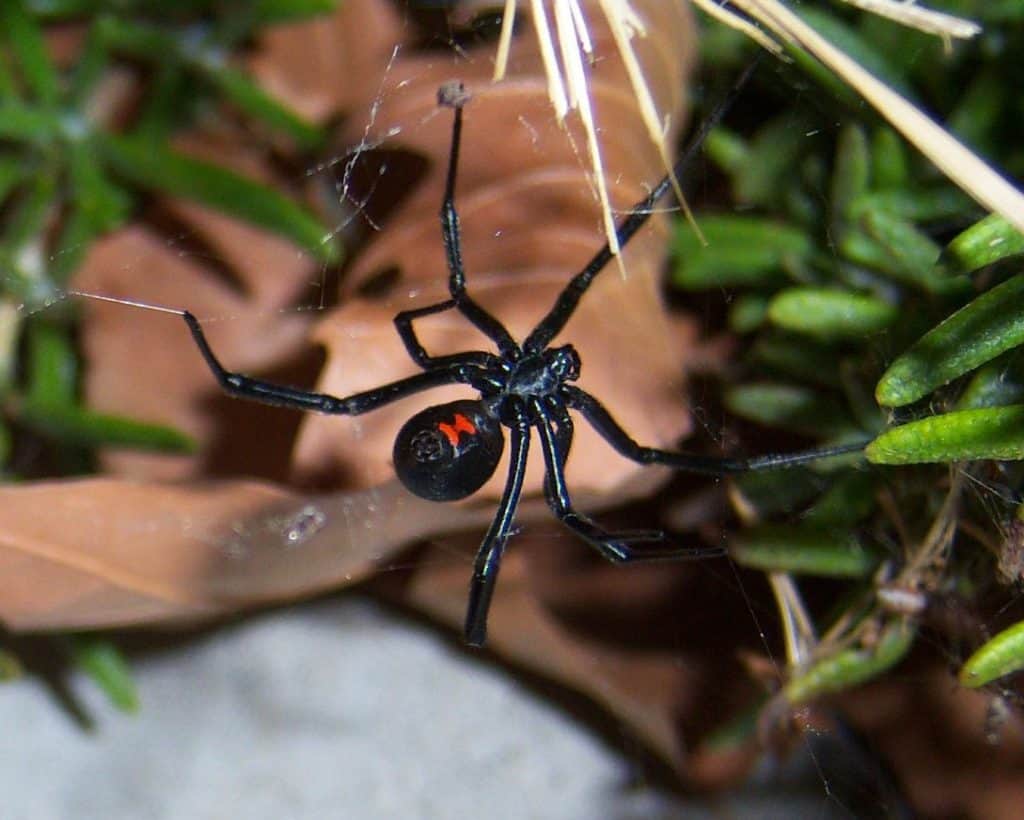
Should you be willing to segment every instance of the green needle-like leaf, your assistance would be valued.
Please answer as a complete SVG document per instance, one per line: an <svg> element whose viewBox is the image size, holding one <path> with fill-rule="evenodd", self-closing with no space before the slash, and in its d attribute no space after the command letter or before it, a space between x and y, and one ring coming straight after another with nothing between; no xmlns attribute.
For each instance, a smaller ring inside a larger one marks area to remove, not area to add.
<svg viewBox="0 0 1024 820"><path fill-rule="evenodd" d="M877 212L904 220L926 222L941 220L962 219L964 214L970 214L974 207L970 199L958 189L948 185L941 185L918 188L906 187L866 192L851 202L851 212L856 215ZM939 271L946 276L952 275L954 271Z"/></svg>
<svg viewBox="0 0 1024 820"><path fill-rule="evenodd" d="M58 112L35 107L9 99L0 101L0 138L41 145L49 144L61 131L62 125Z"/></svg>
<svg viewBox="0 0 1024 820"><path fill-rule="evenodd" d="M104 136L96 141L104 158L119 175L142 187L194 200L288 238L324 262L335 262L339 256L339 250L328 229L293 201L272 189L217 166L177 153L157 144L127 137Z"/></svg>
<svg viewBox="0 0 1024 820"><path fill-rule="evenodd" d="M741 531L730 543L730 554L738 562L748 568L829 577L859 578L868 576L877 565L879 558L877 554L863 547L850 533L840 530L794 526L762 526Z"/></svg>
<svg viewBox="0 0 1024 820"><path fill-rule="evenodd" d="M28 177L31 171L19 157L3 154L0 158L0 204L4 201L12 191Z"/></svg>
<svg viewBox="0 0 1024 820"><path fill-rule="evenodd" d="M839 436L850 432L854 427L846 413L837 401L810 388L777 384L762 383L737 386L725 392L725 403L729 410L737 415L764 425L822 437Z"/></svg>
<svg viewBox="0 0 1024 820"><path fill-rule="evenodd" d="M880 435L865 448L867 460L877 464L941 463L977 459L1024 460L1024 404L1010 406L957 411L930 417L895 427Z"/></svg>
<svg viewBox="0 0 1024 820"><path fill-rule="evenodd" d="M856 61L861 66L901 95L913 99L913 93L907 84L896 60L892 60L889 55L875 47L871 40L853 28L827 12L806 4L795 8L798 14L811 26L820 33L831 43Z"/></svg>
<svg viewBox="0 0 1024 820"><path fill-rule="evenodd" d="M897 622L884 628L876 643L872 646L843 650L796 674L783 690L787 700L794 704L803 703L823 695L844 690L877 677L900 661L906 654L913 641L915 630L907 623Z"/></svg>
<svg viewBox="0 0 1024 820"><path fill-rule="evenodd" d="M871 143L871 176L873 187L882 190L891 189L898 190L903 188L908 184L909 174L907 155L903 141L893 129L886 127L878 127L873 133Z"/></svg>
<svg viewBox="0 0 1024 820"><path fill-rule="evenodd" d="M769 308L769 318L777 325L787 330L810 335L823 339L858 339L881 331L893 324L898 318L898 307L875 297L838 290L811 288L793 288L780 292L772 301Z"/></svg>
<svg viewBox="0 0 1024 820"><path fill-rule="evenodd" d="M972 272L985 266L1016 255L1024 254L1024 235L1011 226L1005 218L996 213L981 220L954 238L942 252L939 262L939 268L946 276Z"/></svg>
<svg viewBox="0 0 1024 820"><path fill-rule="evenodd" d="M182 109L187 107L194 97L195 91L183 65L178 60L169 60L157 66L149 85L147 97L136 121L132 137L139 144L149 144L163 146L169 143L176 127L180 124L182 117Z"/></svg>
<svg viewBox="0 0 1024 820"><path fill-rule="evenodd" d="M87 142L78 142L69 146L71 195L74 203L85 215L98 232L108 232L120 226L128 216L132 203L131 198L106 177L91 143Z"/></svg>
<svg viewBox="0 0 1024 820"><path fill-rule="evenodd" d="M875 507L876 480L874 475L866 471L851 471L836 478L832 486L801 516L802 524L821 527L851 526L867 517Z"/></svg>
<svg viewBox="0 0 1024 820"><path fill-rule="evenodd" d="M310 149L322 140L324 132L278 102L242 72L231 68L221 51L210 44L193 47L166 31L157 28L111 17L104 20L101 30L103 40L109 47L145 60L151 60L160 55L173 55L174 61L163 64L163 70L172 74L183 73L187 68L200 74L219 89L224 96L242 111L276 129L288 134L304 149ZM291 9L293 17L303 17L323 10L323 3L307 4L307 9ZM142 119L152 124L145 130L152 130L152 125L162 120L171 119L169 113L162 116L155 111L149 111ZM279 17L284 8L266 9L270 16ZM164 77L164 84L171 82L170 77ZM255 22L250 15L249 26ZM169 95L173 103L174 95Z"/></svg>
<svg viewBox="0 0 1024 820"><path fill-rule="evenodd" d="M27 245L41 243L41 234L57 203L58 192L56 181L52 173L36 173L25 187L25 192L10 215L4 228L2 240L9 248L20 250ZM30 275L36 276L39 271L25 271Z"/></svg>
<svg viewBox="0 0 1024 820"><path fill-rule="evenodd" d="M9 426L5 423L0 422L0 470L7 465L13 452L13 436ZM7 379L3 377L3 381L0 384L0 394L5 393L7 389Z"/></svg>
<svg viewBox="0 0 1024 820"><path fill-rule="evenodd" d="M112 704L121 711L128 713L138 712L139 700L137 689L129 667L121 653L111 641L96 636L76 635L69 638L72 657L76 665L86 673L106 695Z"/></svg>
<svg viewBox="0 0 1024 820"><path fill-rule="evenodd" d="M982 687L998 678L1012 673L1024 668L1024 620L1002 631L975 651L964 664L959 673L959 681L964 687L975 688Z"/></svg>
<svg viewBox="0 0 1024 820"><path fill-rule="evenodd" d="M717 126L708 136L705 142L704 149L708 157L723 170L731 174L739 173L748 165L750 152L747 142L741 137L723 126Z"/></svg>
<svg viewBox="0 0 1024 820"><path fill-rule="evenodd" d="M24 673L24 669L19 659L11 652L0 647L0 682L10 681L21 677Z"/></svg>
<svg viewBox="0 0 1024 820"><path fill-rule="evenodd" d="M760 293L745 293L737 297L731 304L728 321L729 327L734 333L749 333L759 328L766 320L769 301L768 297Z"/></svg>
<svg viewBox="0 0 1024 820"><path fill-rule="evenodd" d="M1014 350L986 364L975 373L958 400L956 409L961 410L1017 404L1024 402L1024 350Z"/></svg>
<svg viewBox="0 0 1024 820"><path fill-rule="evenodd" d="M115 186L105 175L89 142L79 141L68 146L70 165L69 174L71 206L61 222L60 234L50 260L49 273L54 282L63 285L77 268L94 241L101 235L117 228L129 218L132 201L126 192Z"/></svg>
<svg viewBox="0 0 1024 820"><path fill-rule="evenodd" d="M884 406L899 407L918 400L935 389L976 368L1007 350L1024 343L1024 274L1012 278L983 294L945 320L915 343L892 364L879 381L876 390L877 402Z"/></svg>
<svg viewBox="0 0 1024 820"><path fill-rule="evenodd" d="M868 235L881 245L887 252L884 266L881 270L896 279L921 288L928 293L943 293L966 289L966 283L938 275L934 268L940 254L940 246L909 222L883 210L868 210L863 216L861 221Z"/></svg>
<svg viewBox="0 0 1024 820"><path fill-rule="evenodd" d="M70 79L68 94L68 102L76 109L80 110L87 105L89 96L100 80L110 63L110 57L102 35L102 18L90 26Z"/></svg>
<svg viewBox="0 0 1024 820"><path fill-rule="evenodd" d="M837 365L840 355L834 347L817 343L802 335L774 333L761 335L751 349L751 362L764 366L787 378L794 377L799 380L832 388L841 386L840 374Z"/></svg>
<svg viewBox="0 0 1024 820"><path fill-rule="evenodd" d="M870 162L867 140L863 130L855 126L848 126L841 131L837 148L835 167L833 173L830 198L833 214L833 228L840 232L850 215L851 204L868 190Z"/></svg>
<svg viewBox="0 0 1024 820"><path fill-rule="evenodd" d="M966 88L959 89L958 99L955 109L949 113L946 124L949 131L982 155L989 155L999 147L993 144L992 137L996 134L999 120L1004 115L1008 103L1006 77L1003 73L989 70L979 72Z"/></svg>
<svg viewBox="0 0 1024 820"><path fill-rule="evenodd" d="M51 256L48 271L50 278L56 283L64 284L79 266L94 241L100 233L93 221L86 212L79 208L74 208L62 221L60 232Z"/></svg>
<svg viewBox="0 0 1024 820"><path fill-rule="evenodd" d="M65 333L53 325L41 322L33 322L29 325L28 338L28 388L25 400L31 404L60 407L73 405L77 371L75 355Z"/></svg>
<svg viewBox="0 0 1024 820"><path fill-rule="evenodd" d="M124 16L105 15L98 22L98 35L107 47L146 60L155 60L161 57L176 60L180 57L180 40L175 37L172 29L162 29L155 26L138 24Z"/></svg>
<svg viewBox="0 0 1024 820"><path fill-rule="evenodd" d="M739 216L701 216L699 223L707 242L706 247L689 227L675 231L673 247L674 260L673 281L677 286L689 289L705 289L723 286L750 285L776 280L787 266L799 266L811 250L811 243L804 232L772 221Z"/></svg>
<svg viewBox="0 0 1024 820"><path fill-rule="evenodd" d="M207 71L207 76L221 91L225 97L245 113L291 136L302 149L310 150L322 141L323 135L322 130L303 119L288 108L280 104L242 73L226 67Z"/></svg>
<svg viewBox="0 0 1024 820"><path fill-rule="evenodd" d="M17 66L28 90L43 105L51 108L57 106L59 93L59 81L56 69L49 56L41 29L28 14L18 0L3 0L0 4L0 35L16 59Z"/></svg>
<svg viewBox="0 0 1024 820"><path fill-rule="evenodd" d="M161 452L186 453L194 451L195 445L190 437L172 428L94 412L75 406L25 402L18 413L19 420L26 425L50 437L79 446L104 446L127 447Z"/></svg>
<svg viewBox="0 0 1024 820"><path fill-rule="evenodd" d="M253 4L254 8L249 12L255 25L264 26L296 21L332 11L338 4L339 0L257 0Z"/></svg>
<svg viewBox="0 0 1024 820"><path fill-rule="evenodd" d="M0 48L0 99L14 100L21 96L17 87L13 73L11 62L11 55L6 48Z"/></svg>
<svg viewBox="0 0 1024 820"><path fill-rule="evenodd" d="M814 122L792 111L759 129L753 140L749 143L745 158L740 166L731 170L735 197L739 202L748 203L770 208L777 202L780 190L788 190L794 175L794 170L808 149L805 139L794 139L794 134L805 134L814 133Z"/></svg>
<svg viewBox="0 0 1024 820"><path fill-rule="evenodd" d="M734 480L736 488L746 508L755 510L758 516L762 518L773 515L792 512L804 506L818 496L828 484L828 480L811 469L804 467L798 467L783 471L767 471L753 472L737 475Z"/></svg>

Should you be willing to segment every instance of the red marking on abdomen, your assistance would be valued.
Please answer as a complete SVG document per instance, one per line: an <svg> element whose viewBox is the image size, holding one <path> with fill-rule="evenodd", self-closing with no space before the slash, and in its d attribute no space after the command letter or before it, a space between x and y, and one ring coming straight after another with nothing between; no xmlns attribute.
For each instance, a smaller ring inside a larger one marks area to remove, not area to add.
<svg viewBox="0 0 1024 820"><path fill-rule="evenodd" d="M460 439L460 433L464 432L473 435L476 433L476 428L468 418L462 414L456 413L452 425L444 422L438 424L438 428L446 437L449 441L452 447L457 447Z"/></svg>

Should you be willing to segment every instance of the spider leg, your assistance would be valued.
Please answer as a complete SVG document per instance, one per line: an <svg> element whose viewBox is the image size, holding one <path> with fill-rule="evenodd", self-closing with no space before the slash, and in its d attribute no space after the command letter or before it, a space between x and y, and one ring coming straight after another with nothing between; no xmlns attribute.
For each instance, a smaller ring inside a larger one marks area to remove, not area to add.
<svg viewBox="0 0 1024 820"><path fill-rule="evenodd" d="M684 177L684 170L697 155L710 131L717 125L736 100L759 61L755 60L746 70L726 97L721 101L704 121L673 167L672 172L663 177L645 198L638 202L617 226L616 234L620 248L624 249L631 239L650 217L655 204L671 187L673 178ZM564 327L574 312L580 300L597 276L613 257L607 241L581 271L573 277L557 298L555 303L549 312L531 332L523 344L523 350L527 353L535 353L546 348Z"/></svg>
<svg viewBox="0 0 1024 820"><path fill-rule="evenodd" d="M453 383L464 383L479 389L489 384L484 372L471 355L467 357L452 356L444 366L389 383L375 389L341 397L309 391L289 386L276 384L226 370L215 355L206 338L199 321L189 311L183 311L182 315L202 356L223 390L231 395L273 405L329 414L358 415L424 390Z"/></svg>
<svg viewBox="0 0 1024 820"><path fill-rule="evenodd" d="M496 583L502 555L511 533L514 516L522 489L529 447L529 426L520 408L518 424L511 429L510 438L511 459L508 477L497 512L476 555L464 630L466 644L479 648L486 640L487 617Z"/></svg>
<svg viewBox="0 0 1024 820"><path fill-rule="evenodd" d="M461 363L471 362L481 366L494 366L497 360L493 354L482 352L465 353L454 356L431 356L418 339L413 325L414 319L443 312L456 307L455 301L450 299L443 302L400 312L394 318L394 325L409 355L415 363L425 370L444 365L456 360Z"/></svg>
<svg viewBox="0 0 1024 820"><path fill-rule="evenodd" d="M462 125L462 101L453 104L454 110L453 127L444 197L440 213L442 234L449 272L449 289L453 304L474 326L495 343L503 356L517 358L519 353L519 347L505 327L494 317L470 297L466 291L464 266L462 258L459 219L455 205L455 189Z"/></svg>
<svg viewBox="0 0 1024 820"><path fill-rule="evenodd" d="M400 312L393 319L395 327L408 353L415 363L425 369L430 366L434 358L430 355L419 341L413 326L413 321L418 318L446 311L455 307L455 301L450 299L443 302Z"/></svg>
<svg viewBox="0 0 1024 820"><path fill-rule="evenodd" d="M545 422L554 434L554 454L561 469L556 473L546 469L545 476L545 497L554 511L558 509L562 499L568 502L567 485L564 478L564 467L568 460L574 437L574 425L564 403L553 397L548 397L546 402L547 414ZM666 540L663 532L656 530L626 530L615 533L614 538L642 542L653 542ZM574 512L575 518L586 521L599 530L598 526L593 520L579 512ZM561 478L561 493L559 489L559 482L553 478ZM542 416L543 410L537 413Z"/></svg>
<svg viewBox="0 0 1024 820"><path fill-rule="evenodd" d="M614 419L605 407L595 398L577 387L565 385L563 395L568 406L580 411L597 432L616 450L625 457L642 464L661 464L680 471L714 476L790 467L824 458L862 450L868 441L785 454L770 454L748 458L716 458L663 450L639 445Z"/></svg>
<svg viewBox="0 0 1024 820"><path fill-rule="evenodd" d="M651 545L664 544L667 540L665 534L659 531L644 530L607 532L591 519L573 508L564 476L564 466L568 453L567 441L571 443L572 423L564 407L557 414L557 432L553 430L549 410L536 401L534 407L546 465L545 494L549 505L556 516L562 523L599 551L608 560L618 563L692 559L715 557L725 554L722 548L712 547L650 549Z"/></svg>

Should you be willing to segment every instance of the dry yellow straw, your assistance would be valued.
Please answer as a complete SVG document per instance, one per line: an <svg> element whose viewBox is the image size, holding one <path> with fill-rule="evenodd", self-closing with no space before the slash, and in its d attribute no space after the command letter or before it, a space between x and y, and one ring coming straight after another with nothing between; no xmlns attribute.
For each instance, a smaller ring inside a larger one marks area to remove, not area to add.
<svg viewBox="0 0 1024 820"><path fill-rule="evenodd" d="M778 0L691 0L707 14L739 30L776 54L781 48L767 33L733 10L739 10L784 41L805 49L856 90L944 173L973 198L1024 232L1024 195L939 125L811 28ZM582 55L590 55L590 43L578 0L546 0L553 10L556 23L557 43L549 25L544 0L529 0L547 78L549 96L560 124L571 109L579 111L585 128L596 188L605 213L605 230L614 253L618 249L588 93ZM631 81L647 129L668 171L672 170L663 130L630 42L633 36L644 36L643 26L627 0L599 0ZM975 22L900 0L844 0L850 4L944 38L948 46L951 38L970 38L982 30ZM507 0L495 66L495 81L505 75L517 0Z"/></svg>

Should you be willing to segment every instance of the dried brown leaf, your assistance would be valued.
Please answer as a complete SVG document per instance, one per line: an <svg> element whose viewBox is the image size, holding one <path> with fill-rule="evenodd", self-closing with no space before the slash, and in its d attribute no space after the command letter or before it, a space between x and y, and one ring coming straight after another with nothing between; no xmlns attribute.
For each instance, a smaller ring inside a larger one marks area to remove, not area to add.
<svg viewBox="0 0 1024 820"><path fill-rule="evenodd" d="M444 533L481 525L490 510L462 507L454 511L413 497L396 482L360 492L322 496L301 495L269 484L247 481L158 483L106 478L0 487L0 509L5 528L0 538L0 571L5 579L0 618L14 630L75 629L206 619L262 604L295 599L363 579L394 552L427 532Z"/></svg>
<svg viewBox="0 0 1024 820"><path fill-rule="evenodd" d="M315 122L321 122L355 107L356 103L367 99L380 82L381 76L396 47L406 35L394 4L377 0L346 0L335 14L293 24L274 27L261 36L258 47L249 61L249 67L264 88L294 110Z"/></svg>

